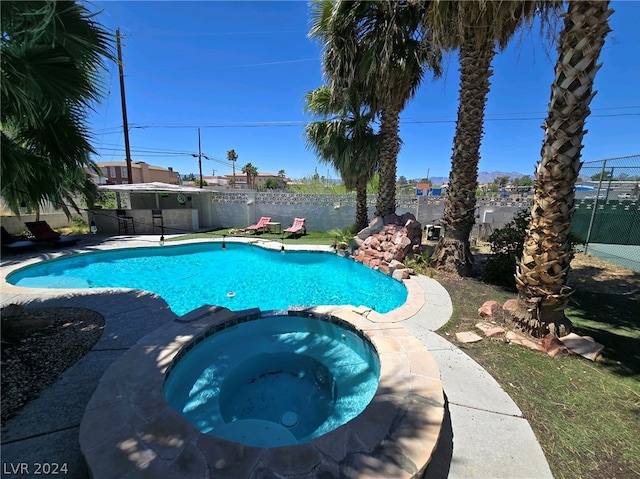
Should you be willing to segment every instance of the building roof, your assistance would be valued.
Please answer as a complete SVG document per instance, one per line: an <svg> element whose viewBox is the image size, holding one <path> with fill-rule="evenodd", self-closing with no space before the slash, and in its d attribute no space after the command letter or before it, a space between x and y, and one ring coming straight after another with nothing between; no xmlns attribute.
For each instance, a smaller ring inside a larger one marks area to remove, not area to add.
<svg viewBox="0 0 640 479"><path fill-rule="evenodd" d="M158 192L191 193L200 193L208 191L200 188L156 182L150 183L137 183L129 184L107 185L102 185L97 188L101 191L140 192L145 192L154 193Z"/></svg>
<svg viewBox="0 0 640 479"><path fill-rule="evenodd" d="M141 163L145 163L148 167L148 168L153 170L172 171L167 168L162 167L149 164L145 162L141 161L131 161L132 168L141 168ZM107 162L97 162L96 164L100 167L112 167L110 166L119 167L126 167L126 161L109 161ZM174 174L178 172L173 171Z"/></svg>

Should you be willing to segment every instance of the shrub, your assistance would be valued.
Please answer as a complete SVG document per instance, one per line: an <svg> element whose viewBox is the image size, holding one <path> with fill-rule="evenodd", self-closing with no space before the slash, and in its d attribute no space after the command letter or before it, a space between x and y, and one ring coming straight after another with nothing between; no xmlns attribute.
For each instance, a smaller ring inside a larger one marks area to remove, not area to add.
<svg viewBox="0 0 640 479"><path fill-rule="evenodd" d="M433 278L433 271L430 266L432 255L433 250L428 249L423 251L419 254L415 254L408 256L404 258L403 263L407 268L411 268L418 274L426 275Z"/></svg>
<svg viewBox="0 0 640 479"><path fill-rule="evenodd" d="M344 250L348 248L356 233L355 225L342 229L336 228L329 231L328 234L335 237L334 241L333 241L331 246L336 249L340 249Z"/></svg>
<svg viewBox="0 0 640 479"><path fill-rule="evenodd" d="M526 229L529 223L529 209L518 210L513 220L505 224L504 227L496 230L490 235L488 240L491 244L491 250L492 254L485 263L481 279L486 282L516 290L514 277L516 265L523 250L526 233Z"/></svg>
<svg viewBox="0 0 640 479"><path fill-rule="evenodd" d="M518 211L511 222L506 223L504 227L496 230L489 236L492 254L485 263L481 279L486 282L516 290L515 279L515 269L523 251L526 232L529 222L530 209L524 209ZM576 244L584 244L584 240L571 231L568 240L573 251Z"/></svg>

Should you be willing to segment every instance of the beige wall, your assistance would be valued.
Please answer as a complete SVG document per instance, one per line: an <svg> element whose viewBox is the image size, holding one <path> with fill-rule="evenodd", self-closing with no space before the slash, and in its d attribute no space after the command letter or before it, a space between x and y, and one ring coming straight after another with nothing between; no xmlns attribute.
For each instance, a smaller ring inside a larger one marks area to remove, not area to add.
<svg viewBox="0 0 640 479"><path fill-rule="evenodd" d="M132 163L132 174L134 183L141 183L160 182L170 184L180 184L178 172L173 171L160 167L153 166L143 162ZM122 175L123 169L126 169L126 162L102 162L97 164L103 169L103 173L106 173L106 183L111 184L125 184L129 183L128 179L126 175ZM115 176L111 175L111 169L114 170Z"/></svg>

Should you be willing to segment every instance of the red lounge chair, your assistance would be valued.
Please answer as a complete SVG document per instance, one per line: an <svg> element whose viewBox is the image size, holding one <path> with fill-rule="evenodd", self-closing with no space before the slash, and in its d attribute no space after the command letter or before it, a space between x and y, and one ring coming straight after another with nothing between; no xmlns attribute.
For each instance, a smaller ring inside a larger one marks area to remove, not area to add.
<svg viewBox="0 0 640 479"><path fill-rule="evenodd" d="M53 230L46 221L38 221L34 222L25 222L25 225L29 230L33 236L33 241L38 242L46 242L55 245L61 246L74 245L78 240L78 238L70 236L62 236L60 233Z"/></svg>
<svg viewBox="0 0 640 479"><path fill-rule="evenodd" d="M263 233L264 232L266 227L266 223L268 223L271 221L271 217L261 217L258 223L255 224L247 227L246 230L250 231L254 231L257 233L260 229Z"/></svg>
<svg viewBox="0 0 640 479"><path fill-rule="evenodd" d="M306 218L295 218L293 224L288 228L283 230L283 233L288 233L292 235L296 235L300 234L301 229L304 232L301 234L306 234L305 219Z"/></svg>

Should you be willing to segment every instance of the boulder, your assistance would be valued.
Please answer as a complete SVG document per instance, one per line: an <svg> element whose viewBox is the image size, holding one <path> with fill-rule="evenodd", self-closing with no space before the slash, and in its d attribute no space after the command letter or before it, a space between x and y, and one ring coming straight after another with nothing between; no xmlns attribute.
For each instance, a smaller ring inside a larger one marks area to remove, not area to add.
<svg viewBox="0 0 640 479"><path fill-rule="evenodd" d="M518 303L517 299L508 299L503 305L503 309L506 311L511 313L517 309L517 303Z"/></svg>
<svg viewBox="0 0 640 479"><path fill-rule="evenodd" d="M395 260L391 260L389 263L390 268L394 269L400 269L405 268L404 264L402 262Z"/></svg>
<svg viewBox="0 0 640 479"><path fill-rule="evenodd" d="M489 318L493 317L496 313L502 309L502 306L496 301L492 300L490 301L486 301L478 310L479 315L485 318Z"/></svg>
<svg viewBox="0 0 640 479"><path fill-rule="evenodd" d="M399 266L392 266L393 261L401 265L405 257L420 251L422 236L422 227L409 212L401 216L395 214L374 218L368 226L359 232L356 236L351 254L357 261L361 261L368 266L380 269L387 273L393 273Z"/></svg>
<svg viewBox="0 0 640 479"><path fill-rule="evenodd" d="M413 270L409 268L399 268L393 270L392 275L393 278L399 281L401 281L405 279L408 279L413 272Z"/></svg>
<svg viewBox="0 0 640 479"><path fill-rule="evenodd" d="M570 353L568 348L553 334L549 334L542 339L542 347L545 352L552 357L561 356L568 356Z"/></svg>

